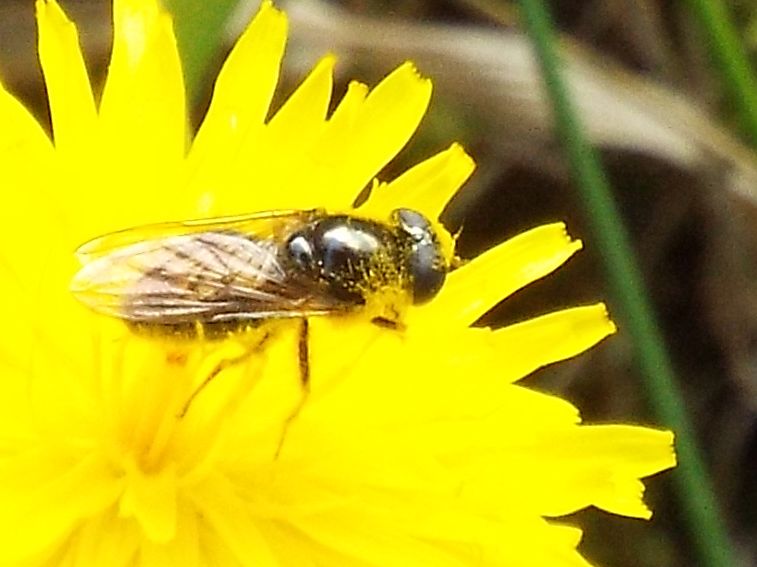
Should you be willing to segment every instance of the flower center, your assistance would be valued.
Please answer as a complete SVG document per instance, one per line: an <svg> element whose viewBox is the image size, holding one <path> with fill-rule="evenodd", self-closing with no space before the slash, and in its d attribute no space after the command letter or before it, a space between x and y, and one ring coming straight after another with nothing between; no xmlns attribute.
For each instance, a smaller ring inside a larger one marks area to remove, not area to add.
<svg viewBox="0 0 757 567"><path fill-rule="evenodd" d="M184 427L184 419L181 415L182 407L191 394L191 377L188 373L190 354L186 349L177 348L163 352L163 360L157 361L135 376L127 376L125 368L122 384L125 397L123 407L113 409L120 411L119 444L127 457L132 460L135 466L146 474L153 474L174 460L174 446L181 434Z"/></svg>

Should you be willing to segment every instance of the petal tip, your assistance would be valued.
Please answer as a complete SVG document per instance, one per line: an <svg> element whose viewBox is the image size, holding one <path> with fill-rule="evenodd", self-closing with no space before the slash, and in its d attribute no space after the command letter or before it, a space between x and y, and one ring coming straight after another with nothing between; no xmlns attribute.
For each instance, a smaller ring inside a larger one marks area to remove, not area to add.
<svg viewBox="0 0 757 567"><path fill-rule="evenodd" d="M36 0L35 5L35 12L37 21L39 26L49 25L66 27L72 25L72 23L56 0Z"/></svg>
<svg viewBox="0 0 757 567"><path fill-rule="evenodd" d="M457 160L461 167L468 171L466 178L471 174L472 174L476 167L476 163L474 159L465 149L460 143L455 142L447 149L452 159Z"/></svg>
<svg viewBox="0 0 757 567"><path fill-rule="evenodd" d="M276 7L272 1L273 0L263 0L254 19L269 20L271 25L276 24L282 24L286 25L287 19L286 13Z"/></svg>
<svg viewBox="0 0 757 567"><path fill-rule="evenodd" d="M617 326L611 318L609 311L606 304L601 303L597 306L601 313L601 314L607 326L608 334L612 334L616 333L618 329Z"/></svg>
<svg viewBox="0 0 757 567"><path fill-rule="evenodd" d="M319 59L313 70L314 73L316 70L326 72L332 74L336 64L337 60L337 56L333 52L328 52Z"/></svg>
<svg viewBox="0 0 757 567"><path fill-rule="evenodd" d="M412 80L425 91L427 91L427 95L430 96L432 88L432 82L430 78L423 76L414 62L408 60L402 63L391 75L397 75Z"/></svg>

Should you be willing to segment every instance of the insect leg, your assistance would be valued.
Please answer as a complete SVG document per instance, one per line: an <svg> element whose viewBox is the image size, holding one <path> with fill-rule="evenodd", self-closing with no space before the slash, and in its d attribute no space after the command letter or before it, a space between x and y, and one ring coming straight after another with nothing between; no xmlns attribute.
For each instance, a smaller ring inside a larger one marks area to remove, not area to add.
<svg viewBox="0 0 757 567"><path fill-rule="evenodd" d="M405 327L403 323L397 320L391 319L384 317L378 317L371 318L371 322L379 327L391 330L400 331L404 331Z"/></svg>
<svg viewBox="0 0 757 567"><path fill-rule="evenodd" d="M244 360L254 352L258 350L262 347L269 337L270 333L266 332L262 339L246 351L235 357L224 359L218 362L199 385L195 389L187 399L182 407L181 411L177 414L177 418L181 419L185 417L192 403L197 397L210 383L214 379L225 369Z"/></svg>
<svg viewBox="0 0 757 567"><path fill-rule="evenodd" d="M309 344L309 323L307 318L303 318L301 324L298 342L298 357L301 383L303 388L306 392L309 391L310 369Z"/></svg>
<svg viewBox="0 0 757 567"><path fill-rule="evenodd" d="M300 400L284 422L282 433L273 458L277 459L282 449L288 429L303 407L310 393L310 360L309 337L309 323L307 318L302 318L298 340L298 358L300 378L302 393Z"/></svg>

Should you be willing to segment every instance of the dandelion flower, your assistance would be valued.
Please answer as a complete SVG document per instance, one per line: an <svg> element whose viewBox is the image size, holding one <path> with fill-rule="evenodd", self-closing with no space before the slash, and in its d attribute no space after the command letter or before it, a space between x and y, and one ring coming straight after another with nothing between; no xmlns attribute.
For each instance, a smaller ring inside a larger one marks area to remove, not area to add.
<svg viewBox="0 0 757 567"><path fill-rule="evenodd" d="M244 332L215 341L137 332L117 318L96 315L72 298L68 285L79 267L72 250L93 237L128 227L162 221L239 214L258 210L322 208L332 213L349 212L358 192L372 184L370 199L353 213L383 221L398 206L420 211L436 224L451 257L454 241L436 221L443 206L472 172L473 161L456 144L390 181L373 180L413 134L430 100L431 84L409 64L402 65L372 89L354 82L331 114L333 57L324 57L278 111L269 110L286 38L286 17L265 1L220 71L209 111L190 147L186 146L184 86L170 19L155 0L114 0L114 49L101 101L95 102L73 26L54 0L38 0L39 51L52 115L52 142L21 104L0 88L0 158L5 204L0 210L0 280L4 322L0 344L0 527L7 536L0 548L0 565L200 566L419 565L588 566L576 548L582 531L561 522L558 517L589 506L632 517L648 518L640 479L674 465L671 433L624 425L581 426L578 411L566 401L521 387L517 381L539 367L576 355L615 331L601 304L568 309L498 330L470 326L497 301L557 268L580 248L559 223L536 228L496 247L449 274L441 292L429 304L407 307L401 330L375 326L363 312L310 319L310 394L282 439L282 428L303 397L297 360L298 322L281 320L272 339L246 357ZM176 412L212 369L220 370L183 417Z"/></svg>

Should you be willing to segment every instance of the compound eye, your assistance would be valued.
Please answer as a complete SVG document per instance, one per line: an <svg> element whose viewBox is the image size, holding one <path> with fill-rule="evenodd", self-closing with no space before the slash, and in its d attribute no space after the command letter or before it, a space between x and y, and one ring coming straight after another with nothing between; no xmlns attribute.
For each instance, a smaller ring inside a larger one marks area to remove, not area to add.
<svg viewBox="0 0 757 567"><path fill-rule="evenodd" d="M290 259L301 269L307 271L315 270L317 263L314 256L314 251L311 243L306 236L300 234L292 237L287 244L287 249Z"/></svg>
<svg viewBox="0 0 757 567"><path fill-rule="evenodd" d="M408 269L412 280L413 302L417 304L425 303L435 297L440 290L446 278L447 268L446 260L442 251L440 242L435 233L430 222L421 213L408 209L398 209L392 214L400 229L406 236L408 244Z"/></svg>
<svg viewBox="0 0 757 567"><path fill-rule="evenodd" d="M421 214L413 210L405 208L393 210L392 216L403 232L409 236L414 242L420 242L429 236L435 237L429 221Z"/></svg>
<svg viewBox="0 0 757 567"><path fill-rule="evenodd" d="M436 246L419 243L411 253L409 267L413 284L413 302L418 305L429 301L438 294L445 280L447 271L443 256Z"/></svg>

